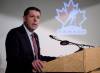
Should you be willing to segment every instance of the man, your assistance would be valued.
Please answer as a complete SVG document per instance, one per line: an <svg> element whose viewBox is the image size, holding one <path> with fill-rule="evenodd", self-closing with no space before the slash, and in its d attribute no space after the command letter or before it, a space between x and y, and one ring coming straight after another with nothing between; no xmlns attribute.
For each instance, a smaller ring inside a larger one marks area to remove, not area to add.
<svg viewBox="0 0 100 73"><path fill-rule="evenodd" d="M34 31L39 25L41 13L40 9L39 9L35 7L31 7L27 8L24 12L23 20L23 24L19 27L13 29L9 31L9 32L7 36L5 46L6 44L6 56L7 64L6 73L32 73L33 68L36 72L41 72L41 70L43 67L43 61L49 61L55 59L55 57L41 56L40 53L40 48L39 43L38 36ZM34 38L34 42L33 40Z"/></svg>

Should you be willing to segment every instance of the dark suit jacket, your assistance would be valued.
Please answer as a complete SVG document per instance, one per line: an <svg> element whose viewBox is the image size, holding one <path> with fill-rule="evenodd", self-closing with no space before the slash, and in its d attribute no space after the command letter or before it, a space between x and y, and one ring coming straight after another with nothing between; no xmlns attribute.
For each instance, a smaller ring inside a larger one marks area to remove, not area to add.
<svg viewBox="0 0 100 73"><path fill-rule="evenodd" d="M22 26L15 28L9 31L8 35L7 36L5 46L6 44L6 56L7 64L6 73L32 73L32 62L34 59L34 55L32 51L31 43L30 42L27 34L24 27L23 28L23 24ZM34 34L38 48L39 54L38 52L39 59L43 60L44 61L49 61L55 59L55 57L41 56L40 53L40 48L39 43L38 36L35 32Z"/></svg>

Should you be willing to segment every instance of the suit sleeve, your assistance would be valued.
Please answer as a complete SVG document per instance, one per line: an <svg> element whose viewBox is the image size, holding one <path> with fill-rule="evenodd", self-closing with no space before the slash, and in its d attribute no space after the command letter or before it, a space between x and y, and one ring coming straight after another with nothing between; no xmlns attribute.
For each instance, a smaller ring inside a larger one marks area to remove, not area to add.
<svg viewBox="0 0 100 73"><path fill-rule="evenodd" d="M19 70L30 68L30 70L32 66L30 61L25 58L24 57L22 51L24 50L21 50L20 44L20 40L19 40L15 31L13 30L11 30L8 34L7 36L5 46L6 44L6 58L8 65L9 67L10 66L14 67L15 71L17 69L21 69ZM11 65L9 65L9 64L10 64Z"/></svg>
<svg viewBox="0 0 100 73"><path fill-rule="evenodd" d="M20 59L19 54L20 53L19 48L19 43L16 35L13 31L12 29L8 34L7 36L5 46L6 44L6 57L8 58L6 58L8 62L12 62L12 64L14 60L15 62L19 60Z"/></svg>

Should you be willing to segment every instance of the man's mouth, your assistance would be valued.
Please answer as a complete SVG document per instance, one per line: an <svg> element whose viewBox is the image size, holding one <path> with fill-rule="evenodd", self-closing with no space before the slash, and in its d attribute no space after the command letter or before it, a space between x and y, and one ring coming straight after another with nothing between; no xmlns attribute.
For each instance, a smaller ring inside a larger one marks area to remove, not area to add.
<svg viewBox="0 0 100 73"><path fill-rule="evenodd" d="M39 26L36 24L31 25L34 27L35 27Z"/></svg>

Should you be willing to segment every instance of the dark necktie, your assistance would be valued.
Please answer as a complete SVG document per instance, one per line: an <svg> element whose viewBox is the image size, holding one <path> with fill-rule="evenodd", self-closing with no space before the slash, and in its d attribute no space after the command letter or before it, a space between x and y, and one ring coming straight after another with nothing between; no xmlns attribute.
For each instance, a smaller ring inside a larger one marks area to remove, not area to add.
<svg viewBox="0 0 100 73"><path fill-rule="evenodd" d="M34 49L34 53L35 53L34 57L37 61L38 57L38 50L35 37L34 38L34 34L30 35L32 36L32 41Z"/></svg>

